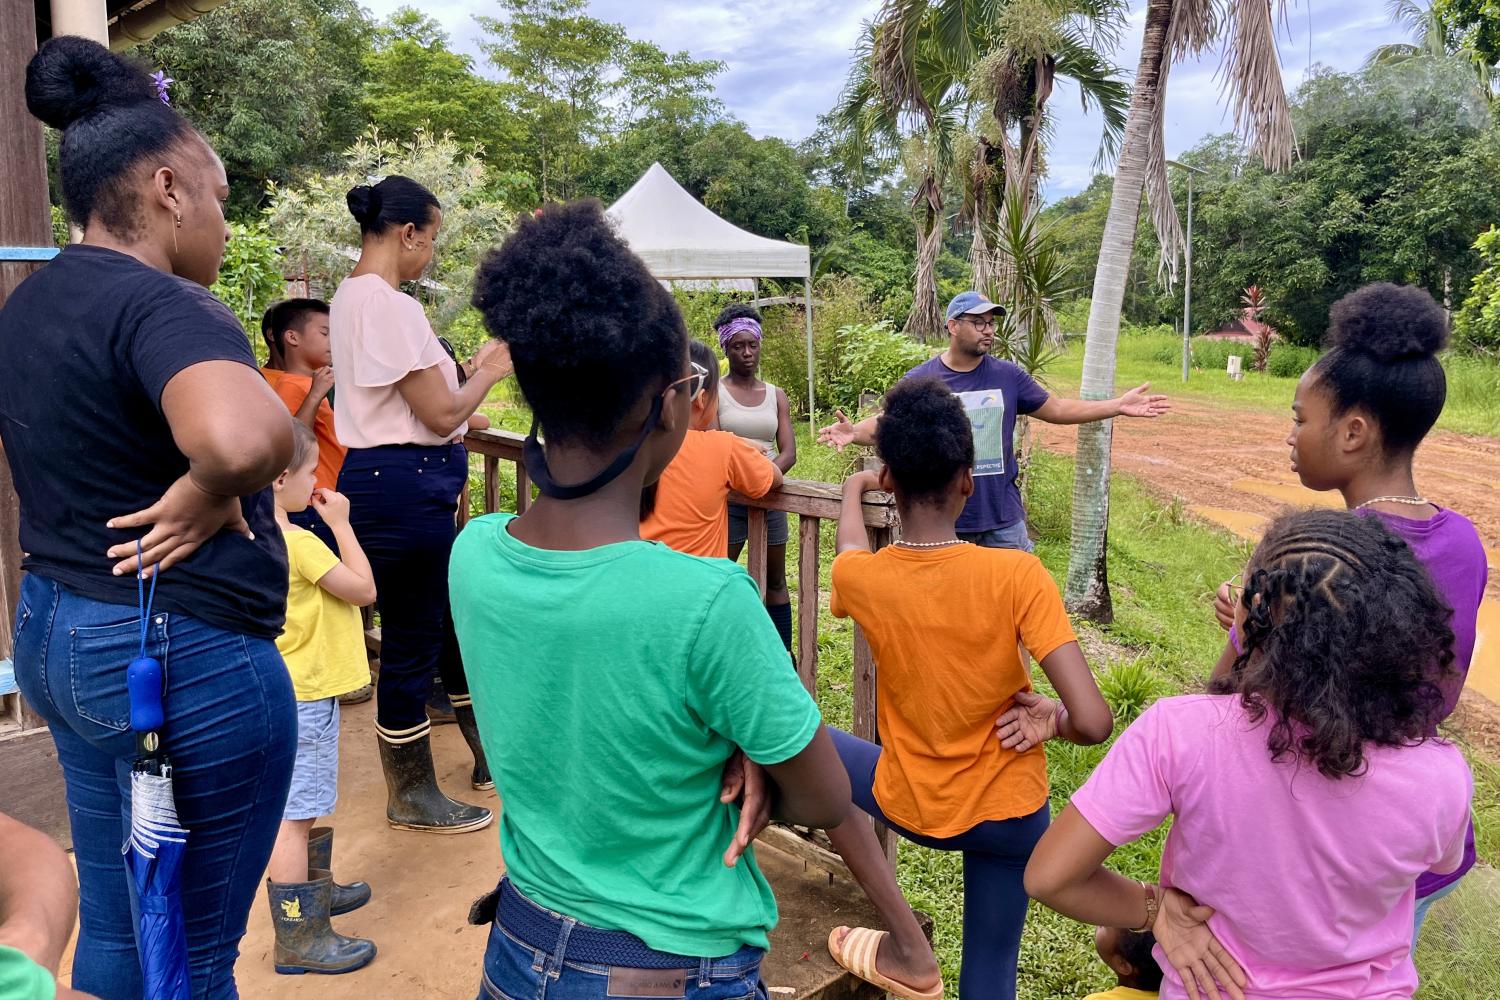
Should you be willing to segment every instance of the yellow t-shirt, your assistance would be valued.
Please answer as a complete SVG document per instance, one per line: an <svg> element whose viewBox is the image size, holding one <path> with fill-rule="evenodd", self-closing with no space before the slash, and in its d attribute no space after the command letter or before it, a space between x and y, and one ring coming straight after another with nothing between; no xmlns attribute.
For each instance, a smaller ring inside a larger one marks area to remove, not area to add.
<svg viewBox="0 0 1500 1000"><path fill-rule="evenodd" d="M981 822L1027 816L1048 801L1045 751L1039 745L1021 754L1001 747L994 723L1013 704L1016 692L1032 689L1029 671L1018 655L1018 640L1040 661L1075 637L1056 585L1036 556L1018 551L959 545L928 550L889 546L875 553L856 549L839 553L832 566L831 614L852 618L863 628L876 663L877 722L884 749L875 773L874 797L889 818L906 829L932 837L954 837Z"/></svg>
<svg viewBox="0 0 1500 1000"><path fill-rule="evenodd" d="M1155 991L1146 991L1123 986L1117 986L1104 992L1092 994L1083 1000L1157 1000L1159 993Z"/></svg>
<svg viewBox="0 0 1500 1000"><path fill-rule="evenodd" d="M360 610L321 588L317 582L340 562L331 550L311 532L294 527L283 531L288 553L289 583L285 629L275 642L290 672L297 701L314 701L335 697L360 688L371 680L363 642Z"/></svg>

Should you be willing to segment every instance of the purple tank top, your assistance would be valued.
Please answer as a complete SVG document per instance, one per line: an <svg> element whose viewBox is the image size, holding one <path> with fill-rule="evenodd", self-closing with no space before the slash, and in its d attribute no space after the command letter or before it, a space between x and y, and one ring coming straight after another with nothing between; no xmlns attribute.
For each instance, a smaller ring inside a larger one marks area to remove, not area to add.
<svg viewBox="0 0 1500 1000"><path fill-rule="evenodd" d="M1447 717L1456 706L1469 669L1476 641L1477 616L1487 583L1488 570L1485 551L1476 528L1466 517L1451 510L1441 509L1432 519L1416 520L1376 511L1363 512L1380 517L1387 527L1407 541L1416 556L1428 570L1440 594L1453 610L1452 627L1454 634L1454 671L1444 689L1443 718ZM1425 874L1418 880L1417 895L1423 898L1455 882L1476 863L1473 825L1471 821L1463 864L1455 872L1445 875Z"/></svg>

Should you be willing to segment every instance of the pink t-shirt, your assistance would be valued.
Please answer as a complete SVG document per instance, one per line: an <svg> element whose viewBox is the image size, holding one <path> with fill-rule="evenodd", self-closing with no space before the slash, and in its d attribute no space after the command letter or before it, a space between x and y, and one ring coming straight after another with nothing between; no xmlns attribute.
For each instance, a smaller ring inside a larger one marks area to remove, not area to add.
<svg viewBox="0 0 1500 1000"><path fill-rule="evenodd" d="M1473 780L1458 748L1435 739L1413 747L1367 749L1364 775L1331 781L1297 761L1273 762L1265 744L1269 722L1252 725L1237 696L1196 695L1159 700L1124 731L1101 764L1071 799L1080 814L1110 843L1123 846L1157 827L1170 813L1175 819L1162 856L1161 883L1180 888L1217 912L1209 926L1249 976L1248 1000L1409 1000L1418 984L1411 953L1416 878L1426 870L1451 871L1463 858ZM1165 975L1162 998L1186 997L1181 982L1157 951Z"/></svg>
<svg viewBox="0 0 1500 1000"><path fill-rule="evenodd" d="M343 280L330 303L330 333L333 363L338 380L334 395L334 424L339 442L348 448L367 448L395 444L441 445L466 433L467 422L445 437L434 433L423 424L401 395L395 384L411 372L437 366L450 390L458 391L457 366L442 348L419 302L394 288L378 275L361 275Z"/></svg>

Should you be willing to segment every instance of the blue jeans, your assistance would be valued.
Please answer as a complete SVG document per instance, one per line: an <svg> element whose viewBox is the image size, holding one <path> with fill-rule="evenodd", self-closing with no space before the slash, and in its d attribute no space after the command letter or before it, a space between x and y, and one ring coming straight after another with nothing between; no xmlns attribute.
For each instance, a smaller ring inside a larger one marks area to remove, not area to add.
<svg viewBox="0 0 1500 1000"><path fill-rule="evenodd" d="M958 537L982 547L1015 549L1027 552L1034 552L1034 544L1030 538L1025 520L1023 519L1011 525L982 532L957 532Z"/></svg>
<svg viewBox="0 0 1500 1000"><path fill-rule="evenodd" d="M569 958L571 933L589 927L568 917L561 917L521 897L535 916L549 918L557 927L555 944L542 949L527 943L496 919L491 925L478 1000L605 1000L609 997L640 995L627 989L611 990L611 967ZM759 974L764 951L748 946L727 957L698 959L696 968L664 970L656 974L669 979L681 977L683 992L669 991L670 995L692 1000L767 1000L768 994ZM618 932L613 937L628 937Z"/></svg>
<svg viewBox="0 0 1500 1000"><path fill-rule="evenodd" d="M1416 901L1414 917L1413 950L1419 938L1421 930L1429 911L1434 903L1454 892L1462 882L1462 878L1454 881L1425 897L1419 897Z"/></svg>
<svg viewBox="0 0 1500 1000"><path fill-rule="evenodd" d="M381 625L381 662L377 685L377 726L390 735L414 735L427 727L426 703L432 691L434 676L441 676L449 697L465 700L469 690L453 628L449 602L448 563L456 532L457 502L468 475L467 451L462 445L392 446L348 450L339 478L339 490L350 499L350 524L370 563L377 588Z"/></svg>
<svg viewBox="0 0 1500 1000"><path fill-rule="evenodd" d="M1050 824L1050 810L1046 804L1028 816L1001 821L985 821L954 837L936 838L914 833L888 820L873 796L874 774L882 748L835 728L828 728L850 780L854 805L914 843L932 849L962 852L964 880L963 946L958 995L967 1000L1015 1000L1018 956L1028 902L1023 883L1024 871L1035 846Z"/></svg>
<svg viewBox="0 0 1500 1000"><path fill-rule="evenodd" d="M233 968L250 909L274 843L288 789L296 746L296 709L289 675L273 641L230 633L178 612L152 614L147 653L162 661L166 678L164 744L174 766L176 806L189 835L181 882L194 999L237 998ZM130 765L135 756L135 738L130 731L126 667L140 650L139 610L82 597L43 577L28 573L22 584L16 619L14 660L20 691L49 724L65 779L68 811L80 884L80 928L73 970L73 987L103 1000L141 1000L143 989L134 931L135 891L120 851L130 827Z"/></svg>

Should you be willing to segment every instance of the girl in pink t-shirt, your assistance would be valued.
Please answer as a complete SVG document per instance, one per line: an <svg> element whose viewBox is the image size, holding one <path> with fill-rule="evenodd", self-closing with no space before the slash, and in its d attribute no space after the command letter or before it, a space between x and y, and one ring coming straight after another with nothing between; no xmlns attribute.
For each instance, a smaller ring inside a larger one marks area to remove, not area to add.
<svg viewBox="0 0 1500 1000"><path fill-rule="evenodd" d="M1207 695L1163 699L1130 725L1036 848L1025 876L1029 894L1060 913L1101 926L1155 927L1165 998L1205 995L1214 982L1246 1000L1407 1000L1416 989L1411 930L1417 876L1457 869L1463 858L1473 781L1459 749L1431 735L1453 659L1449 610L1407 544L1377 519L1329 509L1287 514L1272 524L1248 565L1236 622L1245 650ZM1160 889L1115 875L1102 866L1111 851L1155 829L1169 814L1175 819L1162 856Z"/></svg>

